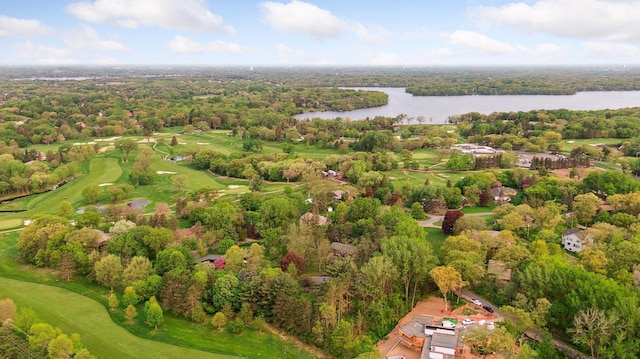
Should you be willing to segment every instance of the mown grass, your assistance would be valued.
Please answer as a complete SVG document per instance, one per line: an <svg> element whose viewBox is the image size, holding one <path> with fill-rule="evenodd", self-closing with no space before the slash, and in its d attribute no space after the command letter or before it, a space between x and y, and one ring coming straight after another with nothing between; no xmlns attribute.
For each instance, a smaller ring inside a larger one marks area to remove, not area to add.
<svg viewBox="0 0 640 359"><path fill-rule="evenodd" d="M97 157L90 160L87 167L86 173L53 191L21 198L2 205L1 209L23 209L27 212L9 213L0 213L0 220L19 219L27 219L31 218L35 215L45 213L57 213L60 202L67 201L73 206L74 210L82 206L85 202L81 194L83 189L88 186L114 182L120 178L122 171L116 159L110 158Z"/></svg>
<svg viewBox="0 0 640 359"><path fill-rule="evenodd" d="M215 329L207 323L196 323L165 313L165 321L157 331L149 328L144 322L143 305L138 306L138 316L133 324L126 324L122 308L115 312L107 312L108 289L98 286L82 277L77 277L71 282L62 281L49 270L41 269L21 264L17 260L18 253L15 246L19 233L0 234L0 298L8 297L13 299L18 305L32 308L42 320L61 328L65 333L80 333L84 345L95 355L100 358L227 358L235 357L256 358L313 358L313 356L299 348L290 341L284 341L277 336L267 331L260 333L253 327L247 327L241 335L235 335Z"/></svg>
<svg viewBox="0 0 640 359"><path fill-rule="evenodd" d="M427 239L431 245L434 253L439 259L442 263L444 260L444 255L441 248L445 240L448 236L439 228L427 227L423 229L427 232Z"/></svg>

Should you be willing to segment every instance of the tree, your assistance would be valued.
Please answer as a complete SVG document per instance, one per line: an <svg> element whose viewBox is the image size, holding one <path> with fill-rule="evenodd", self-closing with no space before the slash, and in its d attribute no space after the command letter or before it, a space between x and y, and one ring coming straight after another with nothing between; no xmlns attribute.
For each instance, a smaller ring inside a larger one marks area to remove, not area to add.
<svg viewBox="0 0 640 359"><path fill-rule="evenodd" d="M134 256L131 260L129 264L124 270L122 277L122 281L123 285L130 285L137 281L146 281L150 275L154 274L154 270L152 265L148 257L144 256Z"/></svg>
<svg viewBox="0 0 640 359"><path fill-rule="evenodd" d="M85 200L89 203L94 204L100 200L104 195L104 188L97 185L92 185L84 188L81 193Z"/></svg>
<svg viewBox="0 0 640 359"><path fill-rule="evenodd" d="M140 297L132 286L127 286L122 297L122 304L126 307L137 304L141 299Z"/></svg>
<svg viewBox="0 0 640 359"><path fill-rule="evenodd" d="M173 180L172 186L175 191L177 192L181 192L186 184L188 180L188 176L180 174L176 176Z"/></svg>
<svg viewBox="0 0 640 359"><path fill-rule="evenodd" d="M108 299L108 304L111 311L115 311L119 306L119 304L120 304L116 294L112 291Z"/></svg>
<svg viewBox="0 0 640 359"><path fill-rule="evenodd" d="M521 347L525 338L525 331L530 328L533 327L534 323L530 313L524 310L519 308L515 308L511 306L504 306L499 309L501 313L504 317L507 330L511 332L515 336L518 338L519 344Z"/></svg>
<svg viewBox="0 0 640 359"><path fill-rule="evenodd" d="M130 138L123 138L115 141L115 148L121 152L121 162L125 163L128 162L130 152L137 150L138 146L137 142Z"/></svg>
<svg viewBox="0 0 640 359"><path fill-rule="evenodd" d="M130 324L132 324L134 319L138 316L137 310L135 306L131 304L130 304L126 307L125 312L125 314L127 319Z"/></svg>
<svg viewBox="0 0 640 359"><path fill-rule="evenodd" d="M448 293L453 292L460 289L469 283L462 280L461 274L452 266L439 266L435 267L428 272L430 276L434 281L443 295L445 311L448 311L447 298Z"/></svg>
<svg viewBox="0 0 640 359"><path fill-rule="evenodd" d="M598 206L600 205L600 200L595 194L591 193L587 193L585 194L581 194L576 196L573 201L573 209L575 216L579 223L588 224L592 222L598 210Z"/></svg>
<svg viewBox="0 0 640 359"><path fill-rule="evenodd" d="M245 266L244 259L246 254L244 250L237 245L233 245L226 251L224 256L225 260L225 269L233 273L238 273Z"/></svg>
<svg viewBox="0 0 640 359"><path fill-rule="evenodd" d="M121 277L122 273L122 266L120 257L110 254L95 263L94 267L94 271L96 275L96 279L99 283L110 287L112 293L114 287L120 284Z"/></svg>
<svg viewBox="0 0 640 359"><path fill-rule="evenodd" d="M32 349L41 350L47 347L50 341L57 337L58 333L50 324L46 323L37 323L33 324L29 330L29 344Z"/></svg>
<svg viewBox="0 0 640 359"><path fill-rule="evenodd" d="M445 213L442 224L442 228L443 232L449 234L453 234L454 232L454 227L458 219L459 219L465 215L459 210L450 210Z"/></svg>
<svg viewBox="0 0 640 359"><path fill-rule="evenodd" d="M297 254L293 249L290 249L284 257L280 261L280 267L283 271L287 271L292 263L295 266L298 274L304 272L305 266L305 259Z"/></svg>
<svg viewBox="0 0 640 359"><path fill-rule="evenodd" d="M569 331L573 333L573 339L576 344L582 345L586 345L590 350L592 358L597 359L604 345L610 343L611 336L618 330L617 322L618 318L614 315L607 316L605 312L593 307L584 310L580 310L576 315L573 322L574 327Z"/></svg>
<svg viewBox="0 0 640 359"><path fill-rule="evenodd" d="M425 215L423 206L418 202L413 202L411 206L411 213L410 211L412 218L413 218L417 220L423 220L425 219Z"/></svg>
<svg viewBox="0 0 640 359"><path fill-rule="evenodd" d="M72 215L73 208L71 204L67 201L62 201L59 205L59 207L57 215L63 217L68 217Z"/></svg>
<svg viewBox="0 0 640 359"><path fill-rule="evenodd" d="M170 146L171 144L172 148L173 146L177 146L179 143L176 136L174 135L171 140Z"/></svg>
<svg viewBox="0 0 640 359"><path fill-rule="evenodd" d="M211 321L212 326L217 327L219 331L221 331L223 326L227 325L227 320L226 315L222 312L219 312L215 313Z"/></svg>
<svg viewBox="0 0 640 359"><path fill-rule="evenodd" d="M147 324L151 327L153 327L157 330L158 326L164 321L163 315L163 311L161 307L156 300L155 296L152 296L145 304L145 312Z"/></svg>
<svg viewBox="0 0 640 359"><path fill-rule="evenodd" d="M394 236L381 241L382 254L387 257L392 261L398 272L398 276L404 285L405 293L405 302L408 307L413 307L418 284L424 277L429 270L437 261L428 242L422 239L403 236ZM410 290L413 285L413 295L410 300Z"/></svg>
<svg viewBox="0 0 640 359"><path fill-rule="evenodd" d="M50 359L54 359L71 358L75 352L74 342L65 334L59 334L56 338L51 340L47 347L47 351Z"/></svg>

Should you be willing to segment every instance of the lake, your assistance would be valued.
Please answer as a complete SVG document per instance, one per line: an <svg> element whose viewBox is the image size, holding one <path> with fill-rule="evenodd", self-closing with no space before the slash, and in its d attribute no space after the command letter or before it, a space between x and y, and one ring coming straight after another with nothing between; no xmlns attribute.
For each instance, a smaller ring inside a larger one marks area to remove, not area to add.
<svg viewBox="0 0 640 359"><path fill-rule="evenodd" d="M574 95L538 95L442 96L414 96L405 92L405 88L348 88L358 90L371 90L383 92L389 95L388 105L378 107L340 112L331 111L321 112L309 112L294 116L299 119L315 118L330 119L339 118L357 120L379 116L392 117L404 114L413 119L412 123L416 123L415 118L423 115L425 124L439 124L448 123L449 116L475 112L486 114L494 112L528 111L543 109L593 110L616 109L640 106L640 91L618 91L580 92Z"/></svg>

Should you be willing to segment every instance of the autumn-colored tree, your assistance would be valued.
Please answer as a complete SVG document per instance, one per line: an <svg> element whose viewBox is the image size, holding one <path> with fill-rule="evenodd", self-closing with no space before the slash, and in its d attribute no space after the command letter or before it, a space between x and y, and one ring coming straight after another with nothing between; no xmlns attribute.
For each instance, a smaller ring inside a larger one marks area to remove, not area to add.
<svg viewBox="0 0 640 359"><path fill-rule="evenodd" d="M464 215L460 210L450 210L445 213L442 224L442 228L443 232L449 234L453 234L454 232L454 228L456 221Z"/></svg>
<svg viewBox="0 0 640 359"><path fill-rule="evenodd" d="M451 292L455 291L465 286L468 282L463 281L461 275L454 267L450 266L440 266L432 268L428 273L438 287L443 295L444 300L445 312L448 308L447 295Z"/></svg>
<svg viewBox="0 0 640 359"><path fill-rule="evenodd" d="M305 262L304 258L296 254L296 252L292 249L287 252L287 253L280 261L280 266L283 271L287 271L287 270L292 262L299 273L303 272L305 268Z"/></svg>
<svg viewBox="0 0 640 359"><path fill-rule="evenodd" d="M219 331L222 330L222 327L227 324L227 319L225 314L221 312L216 312L218 313L215 313L211 321L211 324L215 327L217 327Z"/></svg>

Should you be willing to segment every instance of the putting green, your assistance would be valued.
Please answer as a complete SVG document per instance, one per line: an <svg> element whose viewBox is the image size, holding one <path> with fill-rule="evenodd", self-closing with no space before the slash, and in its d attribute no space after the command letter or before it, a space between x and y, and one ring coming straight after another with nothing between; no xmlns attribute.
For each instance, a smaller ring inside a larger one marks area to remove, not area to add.
<svg viewBox="0 0 640 359"><path fill-rule="evenodd" d="M30 307L45 321L62 329L66 334L79 333L84 346L92 353L99 358L233 358L236 357L198 351L140 338L135 336L113 322L103 306L91 299L61 288L9 279L0 277L0 298L10 297L18 307Z"/></svg>

